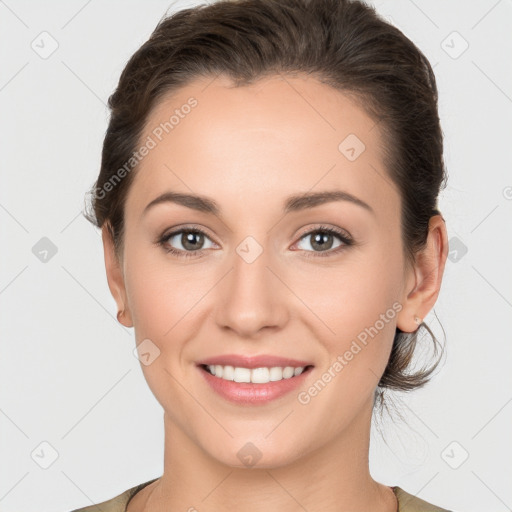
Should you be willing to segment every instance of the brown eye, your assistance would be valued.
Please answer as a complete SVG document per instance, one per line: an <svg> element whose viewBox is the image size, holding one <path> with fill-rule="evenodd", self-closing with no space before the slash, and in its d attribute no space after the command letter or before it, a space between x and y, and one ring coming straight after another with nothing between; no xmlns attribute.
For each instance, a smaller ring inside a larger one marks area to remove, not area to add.
<svg viewBox="0 0 512 512"><path fill-rule="evenodd" d="M314 249L312 251L305 249L308 252L318 253L313 256L326 256L336 254L340 251L353 244L353 240L349 235L330 227L322 226L311 231L305 234L301 237L301 240L310 240L308 245ZM335 245L335 239L338 239L341 243ZM309 253L307 257L311 256Z"/></svg>
<svg viewBox="0 0 512 512"><path fill-rule="evenodd" d="M163 236L158 243L168 252L180 257L189 257L200 253L204 250L212 247L204 247L206 240L210 240L208 236L201 230L196 228L192 229L183 229L171 232Z"/></svg>
<svg viewBox="0 0 512 512"><path fill-rule="evenodd" d="M189 231L182 231L179 240L183 247L187 250L196 250L201 249L204 242L204 236L202 233Z"/></svg>

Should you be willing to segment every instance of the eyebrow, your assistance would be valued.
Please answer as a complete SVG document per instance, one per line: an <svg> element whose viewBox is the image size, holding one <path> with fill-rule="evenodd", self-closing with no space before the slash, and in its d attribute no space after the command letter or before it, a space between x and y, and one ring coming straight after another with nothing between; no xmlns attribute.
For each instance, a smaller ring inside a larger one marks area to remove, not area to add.
<svg viewBox="0 0 512 512"><path fill-rule="evenodd" d="M328 190L330 191L312 192L294 195L287 198L284 204L283 211L284 214L309 209L327 203L337 201L346 201L357 205L365 209L375 216L375 212L371 206L362 200L347 192L339 190ZM213 199L203 196L173 192L166 192L152 200L144 209L143 216L156 205L164 203L175 203L205 213L221 217L221 208Z"/></svg>

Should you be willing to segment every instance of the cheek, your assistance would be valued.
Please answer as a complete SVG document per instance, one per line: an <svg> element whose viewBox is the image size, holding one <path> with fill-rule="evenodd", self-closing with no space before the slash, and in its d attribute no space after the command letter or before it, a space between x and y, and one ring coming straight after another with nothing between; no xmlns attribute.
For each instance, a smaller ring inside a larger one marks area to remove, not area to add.
<svg viewBox="0 0 512 512"><path fill-rule="evenodd" d="M152 338L159 338L173 326L174 322L175 310L170 304L178 302L178 287L173 287L171 282L167 282L165 275L158 268L138 265L134 261L126 277L126 288L133 322L138 340L140 336Z"/></svg>
<svg viewBox="0 0 512 512"><path fill-rule="evenodd" d="M166 263L165 254L162 248L153 245L146 234L137 230L131 230L127 228L125 251L125 281L126 291L135 331L137 342L145 338L154 339L156 343L169 331L178 320L182 302L181 298L185 295L179 279L179 272Z"/></svg>
<svg viewBox="0 0 512 512"><path fill-rule="evenodd" d="M396 292L397 288L395 280L399 274L398 266L388 267L386 273L373 261L364 264L351 266L349 270L341 272L331 271L330 279L325 279L325 284L329 286L329 293L311 293L309 299L315 302L316 311L334 333L327 331L323 325L316 330L318 337L327 353L322 367L318 369L317 379L300 397L300 404L311 402L311 417L322 417L324 432L334 434L360 410L373 400L373 394L384 371L388 361L395 333L397 316L401 308ZM329 411L329 417L324 417L323 411ZM332 404L337 404L333 410Z"/></svg>
<svg viewBox="0 0 512 512"><path fill-rule="evenodd" d="M126 256L126 289L137 342L147 338L153 341L162 352L176 352L180 350L181 344L194 337L199 325L198 316L201 312L202 299L214 285L213 276L207 274L199 265L189 264L180 264L169 260L161 249L152 248L145 250L133 250Z"/></svg>
<svg viewBox="0 0 512 512"><path fill-rule="evenodd" d="M331 361L335 361L338 356L342 356L344 360L358 362L350 364L351 372L358 368L371 368L377 376L383 371L388 359L395 333L398 314L402 307L399 301L402 275L402 260L397 251L385 251L386 244L382 241L382 246L360 252L351 256L337 269L333 268L322 273L316 273L315 287L310 287L305 301L330 330L323 337ZM313 280L308 285L313 286Z"/></svg>
<svg viewBox="0 0 512 512"><path fill-rule="evenodd" d="M207 290L203 290L203 281L192 277L193 273L165 263L164 258L157 262L140 254L132 254L125 282L134 327L136 344L145 343L142 347L149 347L151 361L145 364L141 357L141 367L146 381L153 394L165 410L170 411L187 410L187 398L178 382L182 378L183 365L188 356L185 352L188 341L196 336L198 326L197 315L200 300Z"/></svg>

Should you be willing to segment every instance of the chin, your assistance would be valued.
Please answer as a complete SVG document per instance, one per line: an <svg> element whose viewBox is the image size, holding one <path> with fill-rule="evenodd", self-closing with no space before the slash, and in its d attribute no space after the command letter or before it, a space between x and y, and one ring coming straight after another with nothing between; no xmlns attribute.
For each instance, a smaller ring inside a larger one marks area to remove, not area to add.
<svg viewBox="0 0 512 512"><path fill-rule="evenodd" d="M292 439L289 446L274 442L270 443L268 439L259 441L241 440L230 439L229 443L223 443L220 451L215 449L211 450L206 448L211 457L220 463L232 468L245 469L274 469L288 466L298 460L306 452L297 450L297 444Z"/></svg>

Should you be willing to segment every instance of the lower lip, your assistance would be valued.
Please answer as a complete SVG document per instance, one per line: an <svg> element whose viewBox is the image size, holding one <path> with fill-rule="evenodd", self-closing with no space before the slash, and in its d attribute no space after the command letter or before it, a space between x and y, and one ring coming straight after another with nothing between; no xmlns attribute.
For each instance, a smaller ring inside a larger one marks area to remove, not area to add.
<svg viewBox="0 0 512 512"><path fill-rule="evenodd" d="M273 381L266 383L250 383L230 381L214 376L201 366L197 366L211 388L221 396L230 401L239 404L253 405L266 403L281 397L297 388L302 384L309 374L313 367L309 367L304 371L300 375L278 381Z"/></svg>

